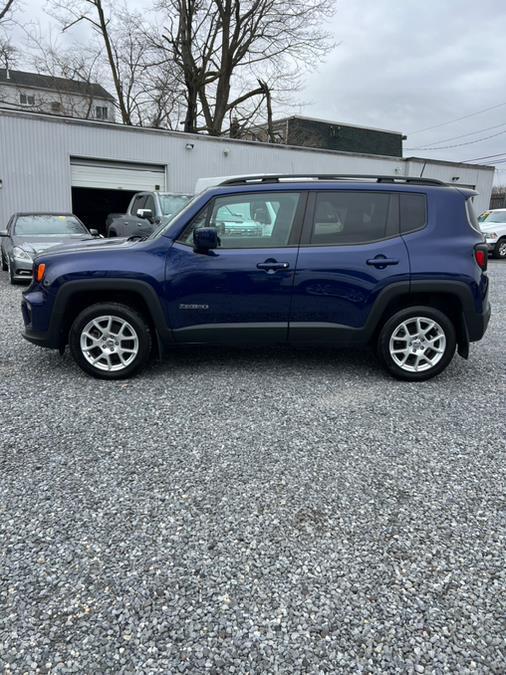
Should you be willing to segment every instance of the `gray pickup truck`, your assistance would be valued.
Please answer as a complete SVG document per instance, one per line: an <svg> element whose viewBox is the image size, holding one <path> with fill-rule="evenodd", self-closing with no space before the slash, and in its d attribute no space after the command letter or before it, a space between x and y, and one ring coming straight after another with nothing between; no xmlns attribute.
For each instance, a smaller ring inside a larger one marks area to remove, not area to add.
<svg viewBox="0 0 506 675"><path fill-rule="evenodd" d="M149 235L161 224L165 224L185 206L193 195L185 194L153 191L155 192L139 192L132 197L126 214L110 214L106 221L106 237L126 237L137 236L141 237Z"/></svg>

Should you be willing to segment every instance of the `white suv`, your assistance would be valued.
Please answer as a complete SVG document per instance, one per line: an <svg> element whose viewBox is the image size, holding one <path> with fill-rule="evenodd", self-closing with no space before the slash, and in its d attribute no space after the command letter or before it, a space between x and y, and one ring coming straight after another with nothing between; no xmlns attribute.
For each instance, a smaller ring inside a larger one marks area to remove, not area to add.
<svg viewBox="0 0 506 675"><path fill-rule="evenodd" d="M497 258L502 259L506 259L506 209L497 209L484 212L479 218L480 231L484 234L489 251Z"/></svg>

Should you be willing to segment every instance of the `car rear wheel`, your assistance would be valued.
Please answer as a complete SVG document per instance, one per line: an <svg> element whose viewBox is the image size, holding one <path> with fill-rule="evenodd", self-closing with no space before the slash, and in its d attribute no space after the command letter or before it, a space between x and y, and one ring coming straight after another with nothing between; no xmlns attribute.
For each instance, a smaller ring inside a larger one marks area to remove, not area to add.
<svg viewBox="0 0 506 675"><path fill-rule="evenodd" d="M418 306L401 310L387 320L381 329L378 339L378 352L381 359L390 373L399 379L414 381L421 381L430 379L443 371L452 360L456 347L456 333L452 322L444 313L437 309L423 306Z"/></svg>
<svg viewBox="0 0 506 675"><path fill-rule="evenodd" d="M100 303L91 306L82 311L73 322L69 336L69 346L73 357L81 369L95 377L110 380L127 378L139 371L146 363L150 356L152 341L150 329L142 315L128 306L117 303Z"/></svg>
<svg viewBox="0 0 506 675"><path fill-rule="evenodd" d="M494 257L500 259L506 259L506 238L501 238L497 243L494 250Z"/></svg>

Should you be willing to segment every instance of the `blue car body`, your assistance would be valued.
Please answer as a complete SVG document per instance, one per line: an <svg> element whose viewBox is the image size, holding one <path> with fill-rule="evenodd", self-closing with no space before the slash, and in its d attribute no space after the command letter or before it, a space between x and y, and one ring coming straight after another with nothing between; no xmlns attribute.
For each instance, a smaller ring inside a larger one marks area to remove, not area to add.
<svg viewBox="0 0 506 675"><path fill-rule="evenodd" d="M482 338L490 315L487 275L476 259L476 251L484 241L469 211L473 191L425 182L304 180L289 182L241 183L211 188L197 197L166 227L145 240L71 247L40 256L36 264L45 264L45 276L40 283L35 279L23 297L24 337L38 345L62 350L67 342L69 329L78 311L93 302L110 299L132 303L145 315L153 331L160 353L179 343L246 344L284 343L303 344L367 344L376 334L380 325L397 307L426 302L447 306L456 328L460 354L467 356L469 342ZM297 193L299 200L289 241L280 247L217 248L202 252L182 241L182 233L198 214L220 196L269 194L275 200L275 193ZM315 209L315 200L340 191L388 193L397 204L401 194L413 193L426 199L426 218L422 227L403 233L402 224L379 241L347 243L342 245L319 245L311 239L311 214Z"/></svg>

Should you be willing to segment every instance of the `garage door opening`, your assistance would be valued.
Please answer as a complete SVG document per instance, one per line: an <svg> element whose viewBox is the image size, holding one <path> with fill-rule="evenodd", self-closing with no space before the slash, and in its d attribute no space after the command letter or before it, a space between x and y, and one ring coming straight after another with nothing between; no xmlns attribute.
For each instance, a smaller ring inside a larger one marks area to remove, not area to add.
<svg viewBox="0 0 506 675"><path fill-rule="evenodd" d="M101 234L105 235L106 231L106 220L108 215L112 213L126 213L130 200L136 191L126 190L98 189L94 188L72 187L72 212L81 219L88 228L96 228Z"/></svg>
<svg viewBox="0 0 506 675"><path fill-rule="evenodd" d="M73 211L87 226L96 228L101 234L105 234L107 216L112 213L125 213L132 197L136 192L151 191L164 191L166 187L166 167L161 165L142 164L131 162L120 162L89 158L71 157L70 161Z"/></svg>

